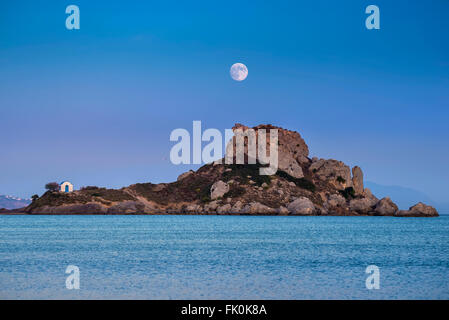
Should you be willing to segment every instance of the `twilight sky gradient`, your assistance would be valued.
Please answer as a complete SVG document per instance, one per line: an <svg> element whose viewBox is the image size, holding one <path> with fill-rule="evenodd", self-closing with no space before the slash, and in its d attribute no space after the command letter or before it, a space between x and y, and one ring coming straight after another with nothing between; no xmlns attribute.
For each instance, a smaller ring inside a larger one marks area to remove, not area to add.
<svg viewBox="0 0 449 320"><path fill-rule="evenodd" d="M72 1L0 1L0 193L26 197L43 192L45 182L71 180L76 186L94 185L118 188L134 183L171 181L190 167L173 165L169 162L170 132L177 127L192 130L192 120L201 120L204 128L229 129L236 122L252 125L268 123L299 131L309 145L312 156L342 160L348 164L361 166L367 180L386 185L400 185L425 192L438 201L449 201L449 22L449 1L306 1L294 4L290 1L255 2L231 1ZM381 14L381 30L366 30L365 25L365 7L371 4L379 5ZM70 4L79 5L81 14L81 30L65 29L65 7ZM249 76L244 82L232 81L228 70L234 62L242 62L249 68Z"/></svg>

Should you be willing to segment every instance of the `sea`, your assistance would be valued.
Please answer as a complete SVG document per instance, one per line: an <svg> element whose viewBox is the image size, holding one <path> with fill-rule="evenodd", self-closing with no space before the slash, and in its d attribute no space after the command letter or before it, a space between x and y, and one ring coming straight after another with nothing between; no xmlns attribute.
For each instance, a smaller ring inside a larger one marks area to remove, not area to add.
<svg viewBox="0 0 449 320"><path fill-rule="evenodd" d="M434 218L254 216L123 215L68 215L64 216L48 215L31 216L23 215L1 215L0 220L0 299L250 299L449 299L449 216Z"/></svg>

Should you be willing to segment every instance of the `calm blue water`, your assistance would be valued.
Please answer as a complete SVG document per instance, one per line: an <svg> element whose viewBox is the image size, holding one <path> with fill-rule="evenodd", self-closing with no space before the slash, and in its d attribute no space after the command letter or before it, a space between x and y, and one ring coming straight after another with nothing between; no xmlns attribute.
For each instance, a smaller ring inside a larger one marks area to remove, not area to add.
<svg viewBox="0 0 449 320"><path fill-rule="evenodd" d="M258 217L224 216L0 216L0 299L26 298L31 299L127 298L148 299L422 299L449 299L449 217L431 218L349 217ZM380 268L380 290L367 290L365 286L365 268L372 263ZM80 269L81 290L68 290L65 286L67 265L77 265Z"/></svg>

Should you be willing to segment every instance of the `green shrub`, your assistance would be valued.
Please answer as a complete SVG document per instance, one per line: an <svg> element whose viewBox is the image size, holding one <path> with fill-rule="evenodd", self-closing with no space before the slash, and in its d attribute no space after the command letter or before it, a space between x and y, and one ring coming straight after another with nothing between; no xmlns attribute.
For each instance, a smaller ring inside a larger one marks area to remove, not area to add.
<svg viewBox="0 0 449 320"><path fill-rule="evenodd" d="M287 180L287 181L294 182L296 186L300 187L300 188L308 190L312 192L316 191L316 187L313 182L305 178L295 178L290 175L282 170L278 170L276 174L280 177L281 177Z"/></svg>
<svg viewBox="0 0 449 320"><path fill-rule="evenodd" d="M256 185L260 186L265 182L268 186L271 182L271 177L267 175L261 175L259 172L259 168L262 167L260 164L234 164L226 166L226 169L230 168L232 171L225 172L223 175L223 180L226 182L232 179L238 180L243 184L248 184L250 179L254 181ZM249 175L252 178L248 178Z"/></svg>
<svg viewBox="0 0 449 320"><path fill-rule="evenodd" d="M230 197L231 198L239 197L243 195L246 191L245 188L244 188L240 186L231 186L230 190L224 195L224 198Z"/></svg>
<svg viewBox="0 0 449 320"><path fill-rule="evenodd" d="M45 189L49 191L53 191L54 192L59 191L60 186L59 185L57 182L50 182L45 185Z"/></svg>
<svg viewBox="0 0 449 320"><path fill-rule="evenodd" d="M350 199L355 197L355 189L354 191L353 187L349 187L339 191L342 195L343 196L347 199Z"/></svg>
<svg viewBox="0 0 449 320"><path fill-rule="evenodd" d="M299 187L308 190L315 193L316 187L313 182L309 180L304 178L300 178L299 180L298 178L296 182L295 180L295 184Z"/></svg>
<svg viewBox="0 0 449 320"><path fill-rule="evenodd" d="M200 200L202 201L200 202L207 203L211 201L211 200L210 196L206 195L207 196L203 196Z"/></svg>
<svg viewBox="0 0 449 320"><path fill-rule="evenodd" d="M94 187L86 187L82 190L81 191L82 195L89 197L100 197L108 201L114 201L112 202L119 201L134 200L134 198L130 195L122 190L110 189Z"/></svg>
<svg viewBox="0 0 449 320"><path fill-rule="evenodd" d="M100 189L99 187L95 186L85 186L80 189L82 191L96 190Z"/></svg>
<svg viewBox="0 0 449 320"><path fill-rule="evenodd" d="M196 189L196 190L200 189L197 192L199 200L204 203L207 203L211 201L210 195L210 191L212 184L208 184L204 186Z"/></svg>
<svg viewBox="0 0 449 320"><path fill-rule="evenodd" d="M343 178L344 177L338 176L336 180L338 180L336 181L340 183L344 183L347 181Z"/></svg>

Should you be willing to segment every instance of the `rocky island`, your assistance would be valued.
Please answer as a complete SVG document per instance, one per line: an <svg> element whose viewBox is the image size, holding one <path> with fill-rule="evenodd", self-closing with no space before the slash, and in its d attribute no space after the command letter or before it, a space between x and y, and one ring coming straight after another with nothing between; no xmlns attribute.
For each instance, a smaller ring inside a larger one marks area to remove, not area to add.
<svg viewBox="0 0 449 320"><path fill-rule="evenodd" d="M399 210L396 204L389 198L378 199L368 188L364 188L363 171L357 166L351 168L340 160L309 158L309 148L299 133L270 125L260 125L253 128L256 132L260 129L278 129L278 149L279 159L277 173L271 176L258 174L261 164L222 164L212 163L204 165L196 171L189 171L181 174L175 182L158 184L146 183L135 184L117 190L95 187L85 187L80 190L68 193L48 191L25 208L13 210L12 212L31 214L199 214L270 215L297 215L310 216L314 215L355 216L436 217L439 213L432 207L419 202L408 210ZM233 129L248 130L246 126L237 123Z"/></svg>

